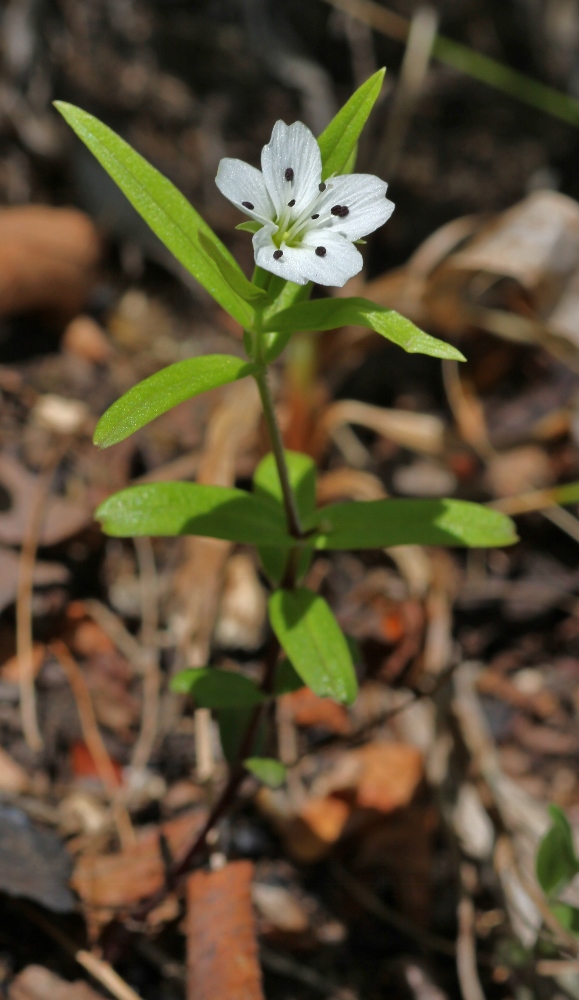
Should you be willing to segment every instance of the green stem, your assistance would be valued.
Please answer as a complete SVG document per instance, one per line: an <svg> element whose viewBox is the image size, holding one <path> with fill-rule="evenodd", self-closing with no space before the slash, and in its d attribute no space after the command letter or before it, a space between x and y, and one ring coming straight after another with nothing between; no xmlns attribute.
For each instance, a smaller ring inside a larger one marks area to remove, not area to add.
<svg viewBox="0 0 579 1000"><path fill-rule="evenodd" d="M267 378L267 371L265 367L258 370L254 376L257 383L264 411L264 415L280 481L289 531L293 538L301 538L303 534L294 493L291 486L280 429L277 420Z"/></svg>

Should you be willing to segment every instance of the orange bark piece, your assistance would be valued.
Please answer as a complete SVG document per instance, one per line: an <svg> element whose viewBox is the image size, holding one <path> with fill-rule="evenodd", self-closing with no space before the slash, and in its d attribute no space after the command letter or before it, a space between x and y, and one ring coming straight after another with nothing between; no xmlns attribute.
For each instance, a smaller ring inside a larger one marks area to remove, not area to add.
<svg viewBox="0 0 579 1000"><path fill-rule="evenodd" d="M87 906L111 910L126 908L153 894L165 883L165 871L158 836L163 834L173 857L178 858L187 848L200 830L206 816L203 811L195 811L168 822L159 827L147 830L130 850L107 855L79 857L70 883Z"/></svg>
<svg viewBox="0 0 579 1000"><path fill-rule="evenodd" d="M347 735L351 730L351 723L346 709L330 699L318 697L311 689L305 687L284 696L284 703L288 706L294 721L296 725L305 727L318 726L338 735Z"/></svg>
<svg viewBox="0 0 579 1000"><path fill-rule="evenodd" d="M352 752L358 759L361 765L356 793L356 803L361 808L368 808L387 813L409 805L423 777L424 770L423 757L419 749L409 744L397 743L373 743Z"/></svg>
<svg viewBox="0 0 579 1000"><path fill-rule="evenodd" d="M84 305L89 294L100 252L100 242L95 228L89 217L74 209L55 208L38 205L13 207L0 210L0 315L37 310L46 310L73 315Z"/></svg>
<svg viewBox="0 0 579 1000"><path fill-rule="evenodd" d="M187 888L188 915L187 922L187 967L188 971L187 994L189 1000L263 1000L254 915L251 896L251 886L253 875L253 864L248 861L235 861L216 871L197 871L188 879Z"/></svg>

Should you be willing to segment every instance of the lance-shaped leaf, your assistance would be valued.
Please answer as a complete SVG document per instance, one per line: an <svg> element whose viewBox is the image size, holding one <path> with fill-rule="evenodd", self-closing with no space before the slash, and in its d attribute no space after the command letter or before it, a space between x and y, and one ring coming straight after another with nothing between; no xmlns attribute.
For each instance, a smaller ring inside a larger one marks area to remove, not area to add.
<svg viewBox="0 0 579 1000"><path fill-rule="evenodd" d="M366 327L373 330L399 346L409 353L419 353L442 359L466 360L457 348L422 331L409 320L393 310L389 310L361 297L322 299L297 304L267 317L264 330L274 330L279 334L285 331L296 331L312 332L332 329L346 325L356 325Z"/></svg>
<svg viewBox="0 0 579 1000"><path fill-rule="evenodd" d="M560 891L570 883L579 872L579 860L575 854L573 832L565 813L558 807L553 805L548 808L553 825L543 838L539 846L536 858L536 868L537 878L543 890L548 896L552 896Z"/></svg>
<svg viewBox="0 0 579 1000"><path fill-rule="evenodd" d="M434 500L387 499L375 501L348 502L326 506L317 512L310 526L316 525L320 533L314 540L317 549L366 549L411 544L439 546L493 547L511 545L518 540L512 520L495 510L472 502L449 499Z"/></svg>
<svg viewBox="0 0 579 1000"><path fill-rule="evenodd" d="M250 679L239 673L215 668L192 668L181 671L172 678L170 686L173 691L191 695L198 706L213 709L252 707L264 701L264 696L255 683Z"/></svg>
<svg viewBox="0 0 579 1000"><path fill-rule="evenodd" d="M302 453L285 450L285 456L290 482L294 493L299 514L304 522L310 520L316 509L316 465L310 457ZM261 461L255 471L253 479L253 489L255 495L274 502L283 513L283 493L273 453L269 453ZM274 549L259 545L259 552L265 571L273 582L277 584L283 579L288 557L287 549L278 548ZM311 550L306 549L301 555L298 568L298 579L307 571L311 558Z"/></svg>
<svg viewBox="0 0 579 1000"><path fill-rule="evenodd" d="M274 546L291 546L293 540L287 535L284 514L274 504L239 489L192 483L181 482L177 483L154 483L130 487L111 496L100 505L95 514L106 533L117 537L198 535L249 544L268 544Z"/></svg>
<svg viewBox="0 0 579 1000"><path fill-rule="evenodd" d="M272 788L279 788L286 781L286 769L282 763L274 758L256 757L248 758L243 761L245 768L249 771L264 784Z"/></svg>
<svg viewBox="0 0 579 1000"><path fill-rule="evenodd" d="M266 316L270 314L278 315L285 310L299 302L303 302L309 300L313 287L311 282L302 286L286 280L277 293L275 285L270 286L270 296L276 300ZM297 331L289 328L278 332L267 332L263 334L264 340L264 358L267 363L271 363L280 355L291 338L292 334Z"/></svg>
<svg viewBox="0 0 579 1000"><path fill-rule="evenodd" d="M96 446L106 448L123 440L158 416L166 412L181 402L216 387L230 383L253 373L256 367L233 356L216 354L189 359L170 365L134 386L110 407L98 422L93 439Z"/></svg>
<svg viewBox="0 0 579 1000"><path fill-rule="evenodd" d="M226 311L244 326L252 325L253 309L229 285L212 259L208 256L200 245L199 234L203 233L215 247L217 252L228 260L232 268L240 270L234 259L194 208L172 183L151 165L112 130L90 114L66 102L56 101L55 106L78 136L82 140L121 189L131 203L159 238L177 259L200 283Z"/></svg>
<svg viewBox="0 0 579 1000"><path fill-rule="evenodd" d="M248 302L261 300L264 305L269 299L264 289L258 287L247 279L235 261L233 264L228 254L224 253L222 245L217 241L209 239L201 230L199 236L199 242L205 252L213 261L224 279L233 291Z"/></svg>
<svg viewBox="0 0 579 1000"><path fill-rule="evenodd" d="M318 143L321 149L323 169L322 176L324 180L332 174L342 174L352 169L352 160L359 137L380 92L386 71L383 67L361 85L341 109L318 138Z"/></svg>
<svg viewBox="0 0 579 1000"><path fill-rule="evenodd" d="M326 601L320 596L302 587L294 590L278 590L269 599L269 616L272 627L282 647L297 672L311 689L320 697L331 697L339 701L349 703L354 702L357 692L357 681L347 641Z"/></svg>

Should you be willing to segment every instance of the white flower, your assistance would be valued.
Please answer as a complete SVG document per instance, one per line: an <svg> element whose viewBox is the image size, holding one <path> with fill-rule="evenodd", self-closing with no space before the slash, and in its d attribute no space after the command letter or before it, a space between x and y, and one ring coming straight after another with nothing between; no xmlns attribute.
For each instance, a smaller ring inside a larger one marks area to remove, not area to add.
<svg viewBox="0 0 579 1000"><path fill-rule="evenodd" d="M363 267L363 258L353 244L386 222L395 207L386 197L387 184L375 176L364 174L333 176L322 182L322 166L319 146L310 130L301 121L289 125L279 120L274 127L271 140L262 150L261 171L238 159L226 158L220 161L216 179L219 190L233 203L262 227L252 236L256 264L266 270L301 285L311 281L324 285L342 286Z"/></svg>

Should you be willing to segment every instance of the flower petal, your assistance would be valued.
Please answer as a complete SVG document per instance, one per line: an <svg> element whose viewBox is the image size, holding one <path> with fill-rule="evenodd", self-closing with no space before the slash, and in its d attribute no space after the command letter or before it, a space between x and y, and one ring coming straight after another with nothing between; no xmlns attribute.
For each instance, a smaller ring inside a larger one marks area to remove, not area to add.
<svg viewBox="0 0 579 1000"><path fill-rule="evenodd" d="M346 217L332 217L331 228L346 236L350 240L357 240L369 234L386 222L394 210L394 204L386 196L387 184L376 176L364 174L353 174L334 177L327 181L327 188L322 205L316 208L316 212L327 214L333 206L339 205L349 208Z"/></svg>
<svg viewBox="0 0 579 1000"><path fill-rule="evenodd" d="M363 264L363 258L352 242L329 228L312 231L306 234L300 247L283 249L290 264L300 271L305 279L322 285L342 287L348 279L361 271ZM316 248L324 248L326 252L323 256L316 253Z"/></svg>
<svg viewBox="0 0 579 1000"><path fill-rule="evenodd" d="M295 199L296 204L293 213L295 218L315 197L321 180L321 156L318 144L311 131L300 121L288 126L282 121L277 121L274 127L270 141L262 150L261 163L266 186L279 217L284 213L290 201ZM287 180L288 173L292 172L293 180Z"/></svg>
<svg viewBox="0 0 579 1000"><path fill-rule="evenodd" d="M274 258L274 254L278 249L272 238L272 234L278 229L275 225L271 224L262 227L253 237L253 241L255 261L258 266L289 281L302 285L307 284L308 278L304 277L290 254L296 253L284 247L282 255L279 259Z"/></svg>
<svg viewBox="0 0 579 1000"><path fill-rule="evenodd" d="M260 221L271 220L275 213L267 191L262 173L256 168L238 159L225 158L220 161L216 178L216 185L224 196L249 216ZM252 205L252 209L247 208L247 204Z"/></svg>

